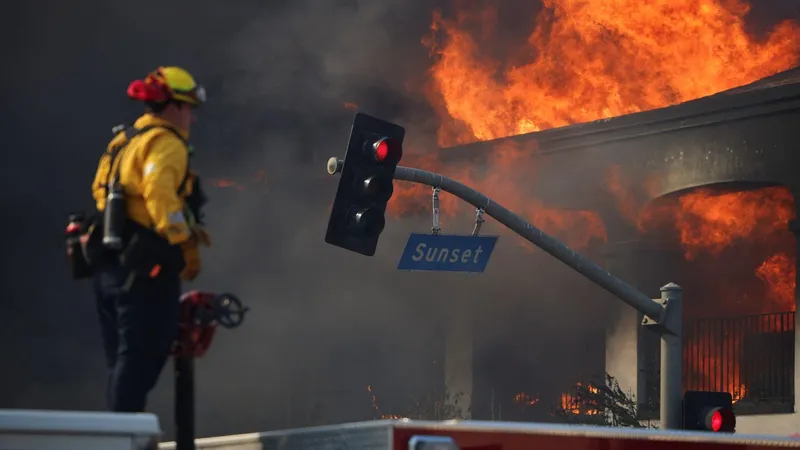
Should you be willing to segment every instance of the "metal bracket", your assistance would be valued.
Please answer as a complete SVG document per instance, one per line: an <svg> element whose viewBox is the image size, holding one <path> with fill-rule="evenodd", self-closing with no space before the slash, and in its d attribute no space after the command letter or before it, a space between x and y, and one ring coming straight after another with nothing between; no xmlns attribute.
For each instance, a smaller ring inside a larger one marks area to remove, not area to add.
<svg viewBox="0 0 800 450"><path fill-rule="evenodd" d="M441 230L440 226L439 213L439 194L441 190L439 187L433 187L432 192L432 235L438 235Z"/></svg>
<svg viewBox="0 0 800 450"><path fill-rule="evenodd" d="M475 225L472 234L472 236L478 236L482 227L482 225L485 221L485 219L483 219L483 215L485 211L481 208L477 208L476 210Z"/></svg>
<svg viewBox="0 0 800 450"><path fill-rule="evenodd" d="M662 308L660 316L656 318L645 315L642 320L642 326L646 326L661 336L666 335L676 335L682 333L682 309L680 306L680 301L681 289L674 282L662 287L662 297L652 301ZM675 305L671 304L670 299L675 299Z"/></svg>
<svg viewBox="0 0 800 450"><path fill-rule="evenodd" d="M653 318L646 315L644 315L641 325L648 327L652 331L660 335L664 334L667 330L662 321L662 320L666 315L667 310L666 309L668 302L666 299L653 299L653 302L657 304L663 308L661 316L657 318Z"/></svg>

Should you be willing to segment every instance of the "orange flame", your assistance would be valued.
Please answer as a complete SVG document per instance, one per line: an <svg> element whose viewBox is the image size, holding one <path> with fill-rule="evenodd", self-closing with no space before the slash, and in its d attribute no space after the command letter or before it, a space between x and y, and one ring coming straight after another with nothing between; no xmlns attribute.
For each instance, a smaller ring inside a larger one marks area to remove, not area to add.
<svg viewBox="0 0 800 450"><path fill-rule="evenodd" d="M527 406L532 406L537 404L540 402L540 398L538 395L534 396L530 396L524 392L519 392L514 397L514 403Z"/></svg>
<svg viewBox="0 0 800 450"><path fill-rule="evenodd" d="M794 311L796 307L795 300L796 272L796 264L794 259L783 253L779 253L770 257L761 264L756 270L756 274L768 287L768 295L774 303L779 304L779 311Z"/></svg>
<svg viewBox="0 0 800 450"><path fill-rule="evenodd" d="M772 235L777 232L788 230L788 222L794 218L793 198L789 191L781 186L756 190L717 194L705 189L699 189L681 196L679 201L681 214L676 224L680 232L682 243L686 251L686 258L690 260L695 258L698 252L704 251L716 255L737 240Z"/></svg>
<svg viewBox="0 0 800 450"><path fill-rule="evenodd" d="M498 17L495 7L472 9L460 8L452 19L434 11L430 35L421 40L430 50L433 59L425 92L440 118L438 141L442 147L509 136L663 107L736 87L794 66L800 59L800 26L788 20L777 25L763 43L746 34L743 20L750 7L741 0L658 0L643 2L636 0L545 0L543 10L536 18L522 53L532 56L521 64L504 64L485 53ZM574 248L583 249L594 239L606 240L605 224L594 211L564 211L534 200L535 193L521 190L535 174L530 162L536 149L521 149L517 144L501 142L494 145L480 177L474 167L447 167L446 174L484 192ZM400 216L428 211L430 202L424 202L424 190L399 183L388 211ZM443 173L437 153L405 158L412 165ZM465 210L455 199L443 194L440 206L446 218ZM626 217L634 217L634 199L627 198Z"/></svg>
<svg viewBox="0 0 800 450"><path fill-rule="evenodd" d="M731 386L727 392L731 392L733 399L733 403L736 403L747 395L747 390L745 384L741 384L737 386Z"/></svg>
<svg viewBox="0 0 800 450"><path fill-rule="evenodd" d="M741 362L740 357L742 346L742 335L724 322L722 328L724 342L717 342L718 336L700 335L686 342L683 350L684 360L688 362L685 372L686 377L685 384L687 389L708 390L720 390L731 393L734 403L745 397L747 393L746 387L742 380ZM725 356L720 352L715 350L719 345L723 348Z"/></svg>
<svg viewBox="0 0 800 450"><path fill-rule="evenodd" d="M800 27L792 21L785 21L776 26L764 42L758 42L746 33L744 19L750 6L742 0L656 0L644 2L637 0L543 0L544 9L537 17L527 43L530 61L519 65L505 65L483 54L479 43L490 38L498 13L491 6L479 11L461 9L455 19L446 19L439 13L434 13L431 36L422 41L437 58L430 71L431 81L429 96L444 118L439 130L439 141L442 146L492 139L659 108L712 94L748 83L794 66L800 58ZM480 29L480 41L466 30L471 25Z"/></svg>
<svg viewBox="0 0 800 450"><path fill-rule="evenodd" d="M560 406L563 411L576 415L596 415L600 412L591 404L595 403L592 399L580 398L580 396L575 396L569 393L562 393ZM592 385L587 385L587 391L593 395L599 395L599 389ZM578 387L582 386L581 382L576 384Z"/></svg>
<svg viewBox="0 0 800 450"><path fill-rule="evenodd" d="M738 307L744 307L748 314L761 314L795 311L795 275L794 240L787 225L795 216L794 200L789 190L781 185L751 190L719 193L709 189L699 189L647 206L638 219L641 230L666 225L676 230L686 260L693 261L702 254L717 258L727 249L743 242L760 244L759 248L771 253L775 249L785 249L762 259L737 260L738 265L752 263L753 278L765 283L766 291L754 299L749 299L747 291L736 290L733 295L743 296L745 301ZM726 389L738 401L747 395L747 388L742 377L746 336L784 332L793 328L793 323L785 323L784 319L769 315L748 319L744 333L741 323L723 321L714 326L722 327L711 334L700 331L685 343L684 354L686 362L686 386L690 389ZM697 296L709 298L720 297L729 310L740 298L731 298L712 284L711 291ZM687 315L699 308L687 308ZM738 278L736 284L747 283Z"/></svg>
<svg viewBox="0 0 800 450"><path fill-rule="evenodd" d="M758 244L769 252L773 249L783 249L754 264L752 273L766 285L767 291L758 308L750 313L765 313L795 311L795 259L793 247L794 239L789 230L789 222L795 218L795 204L791 191L781 185L752 190L719 193L709 189L697 189L674 198L664 198L647 206L637 219L640 229L647 230L666 226L676 230L686 260L693 261L701 255L719 257L722 252L734 245L742 243ZM747 261L738 261L741 265Z"/></svg>

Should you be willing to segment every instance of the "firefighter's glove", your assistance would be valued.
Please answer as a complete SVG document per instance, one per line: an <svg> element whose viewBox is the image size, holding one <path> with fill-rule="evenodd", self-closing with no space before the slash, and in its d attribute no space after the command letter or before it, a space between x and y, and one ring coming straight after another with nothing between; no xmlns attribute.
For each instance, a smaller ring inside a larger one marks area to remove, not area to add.
<svg viewBox="0 0 800 450"><path fill-rule="evenodd" d="M195 237L193 237L181 245L185 266L180 275L182 280L187 281L192 281L198 276L202 268L202 262L200 257L198 241Z"/></svg>

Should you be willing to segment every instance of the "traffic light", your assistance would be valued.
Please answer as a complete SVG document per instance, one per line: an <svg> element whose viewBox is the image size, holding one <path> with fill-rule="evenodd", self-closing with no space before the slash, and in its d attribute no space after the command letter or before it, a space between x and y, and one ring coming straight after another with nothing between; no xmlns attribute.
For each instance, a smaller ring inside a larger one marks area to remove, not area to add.
<svg viewBox="0 0 800 450"><path fill-rule="evenodd" d="M683 430L700 430L716 432L735 432L736 418L732 408L733 404L732 395L727 392L688 391L684 394L683 405Z"/></svg>
<svg viewBox="0 0 800 450"><path fill-rule="evenodd" d="M385 212L387 204L393 193L393 180L396 167L402 157L402 147L405 131L404 127L361 113L357 113L354 120L337 190L325 238L327 243L368 256L374 256L379 237L385 226Z"/></svg>

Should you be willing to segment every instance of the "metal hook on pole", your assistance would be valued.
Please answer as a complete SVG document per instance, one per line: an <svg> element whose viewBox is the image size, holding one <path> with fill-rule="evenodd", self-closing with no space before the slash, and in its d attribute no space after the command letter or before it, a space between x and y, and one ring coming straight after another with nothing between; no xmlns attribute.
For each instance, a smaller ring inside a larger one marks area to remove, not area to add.
<svg viewBox="0 0 800 450"><path fill-rule="evenodd" d="M440 226L439 215L439 194L441 190L439 187L433 187L432 192L432 235L438 235L441 230Z"/></svg>
<svg viewBox="0 0 800 450"><path fill-rule="evenodd" d="M472 236L478 236L480 232L482 225L485 221L486 220L482 217L485 211L481 208L477 208L476 211L475 225L473 230L472 232Z"/></svg>

